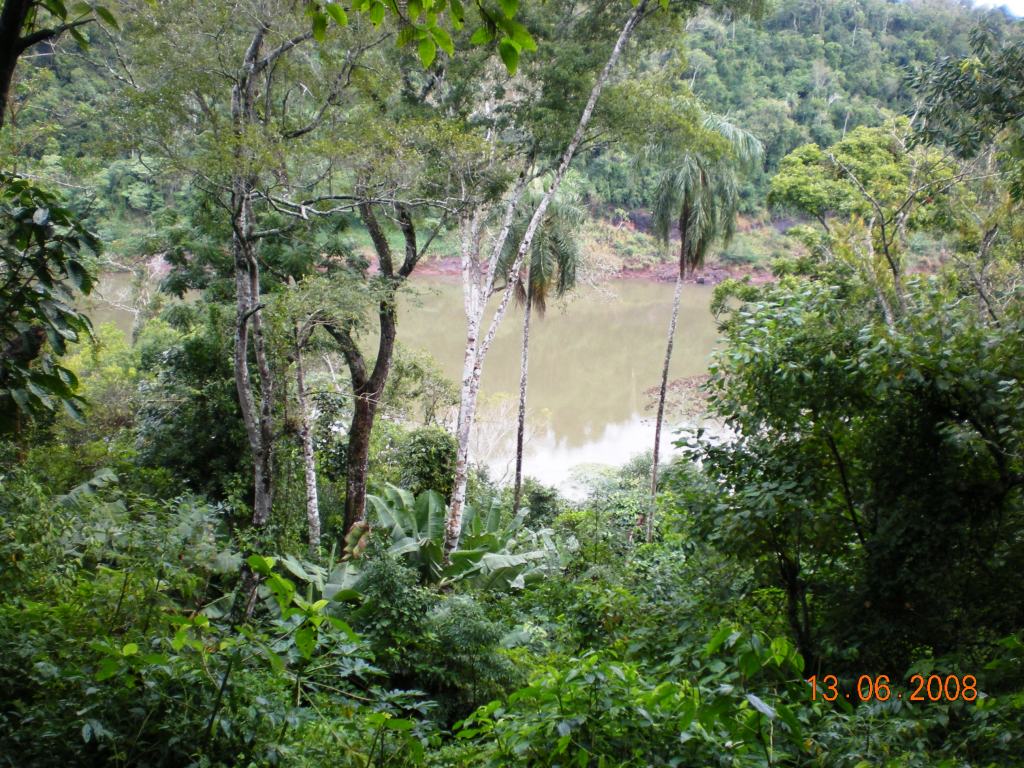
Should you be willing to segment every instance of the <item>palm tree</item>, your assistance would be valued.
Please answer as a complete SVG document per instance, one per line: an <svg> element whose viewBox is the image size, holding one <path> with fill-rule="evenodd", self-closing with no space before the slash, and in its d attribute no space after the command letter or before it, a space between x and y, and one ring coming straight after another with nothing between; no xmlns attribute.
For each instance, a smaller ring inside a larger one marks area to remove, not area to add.
<svg viewBox="0 0 1024 768"><path fill-rule="evenodd" d="M580 203L580 195L576 185L567 179L551 202L533 240L528 259L524 261L516 280L515 288L517 301L525 306L522 335L521 368L518 416L513 515L517 514L521 503L527 384L528 376L530 319L533 312L543 317L550 297L560 298L575 287L580 254L577 232L585 219L585 213ZM507 242L513 244L518 244L543 193L543 180L538 180L527 192L528 198ZM514 247L507 247L502 255L501 269L508 271L516 256Z"/></svg>
<svg viewBox="0 0 1024 768"><path fill-rule="evenodd" d="M684 278L702 266L710 246L716 241L728 242L733 235L739 203L739 174L758 166L763 156L763 145L754 135L715 115L706 115L702 126L716 140L711 151L689 150L675 156L663 147L656 147L649 154L656 159L668 160L659 176L655 192L654 215L655 234L667 245L674 227L678 227L680 238L679 263L660 388L656 419L651 478L651 506L647 514L641 516L638 525L644 527L647 542L653 538L654 505L657 489L660 441L663 422L670 363Z"/></svg>

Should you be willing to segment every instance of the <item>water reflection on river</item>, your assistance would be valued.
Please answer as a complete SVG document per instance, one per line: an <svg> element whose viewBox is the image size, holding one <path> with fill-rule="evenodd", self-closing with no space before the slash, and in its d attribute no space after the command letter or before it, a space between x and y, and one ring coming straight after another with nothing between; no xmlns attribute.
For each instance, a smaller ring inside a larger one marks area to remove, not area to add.
<svg viewBox="0 0 1024 768"><path fill-rule="evenodd" d="M645 393L660 380L673 285L623 279L596 288L582 288L566 306L551 306L546 317L532 322L528 403L528 431L524 467L527 474L567 490L574 466L589 464L621 465L637 453L650 449L653 439L651 398ZM522 309L514 307L500 329L486 361L482 385L485 401L477 434L476 455L489 464L496 478L509 477L514 469L515 417L519 382ZM406 345L430 351L450 378L460 379L465 325L459 285L432 280L413 306L405 306L398 335ZM670 376L676 378L704 374L717 333L709 310L711 287L685 285ZM672 440L671 429L665 435L666 444Z"/></svg>
<svg viewBox="0 0 1024 768"><path fill-rule="evenodd" d="M673 285L642 281L623 280L581 290L564 306L553 304L545 317L532 323L527 445L524 463L527 474L571 492L573 469L581 465L619 465L652 446L653 434L651 398L645 393L659 382L672 297ZM518 390L522 310L514 305L499 331L485 364L482 386L482 405L475 443L475 460L487 462L495 479L509 479L514 465L515 417ZM420 278L416 297L403 299L400 310L399 339L405 346L429 352L453 381L460 379L465 328L460 285L449 278ZM711 287L685 286L670 377L704 374L717 334L709 309ZM93 312L95 321L114 321L128 332L133 318L125 311L98 306ZM112 298L127 284L126 276L114 275L105 279L99 289ZM666 430L666 445L672 440L671 430Z"/></svg>

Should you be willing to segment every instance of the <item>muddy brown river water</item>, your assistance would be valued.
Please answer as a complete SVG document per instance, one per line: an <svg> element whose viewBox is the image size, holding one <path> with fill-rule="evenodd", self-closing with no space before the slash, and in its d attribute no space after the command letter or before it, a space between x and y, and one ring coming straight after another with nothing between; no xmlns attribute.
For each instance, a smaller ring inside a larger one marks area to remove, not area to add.
<svg viewBox="0 0 1024 768"><path fill-rule="evenodd" d="M618 280L579 289L568 302L551 304L546 315L532 322L527 441L524 463L527 474L572 494L580 468L596 465L621 465L638 453L650 449L653 438L653 409L648 391L659 383L673 290L672 284L637 280ZM514 464L515 424L519 376L522 309L512 306L485 362L480 413L474 443L476 461L487 462L495 479L510 479ZM417 279L415 296L402 299L398 340L407 347L427 351L454 382L461 376L465 324L459 283L451 278L434 277ZM704 374L718 334L709 311L712 287L687 284L684 291L671 370L672 379ZM128 333L133 315L124 310L97 302L91 311L94 322L113 322ZM128 275L104 276L98 292L119 303L127 304ZM671 428L666 433L666 447L673 437Z"/></svg>

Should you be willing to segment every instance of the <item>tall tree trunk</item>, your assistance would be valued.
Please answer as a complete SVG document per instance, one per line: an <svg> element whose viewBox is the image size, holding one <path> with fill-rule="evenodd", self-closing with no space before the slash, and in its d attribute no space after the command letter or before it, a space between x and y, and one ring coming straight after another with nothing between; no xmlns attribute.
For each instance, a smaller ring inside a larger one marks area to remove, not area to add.
<svg viewBox="0 0 1024 768"><path fill-rule="evenodd" d="M653 542L654 521L656 505L661 435L663 424L669 373L683 285L687 267L689 241L688 237L691 208L688 202L684 202L679 217L680 244L678 268L669 327L656 416L652 463L649 509L638 518L638 526L643 528L647 543Z"/></svg>
<svg viewBox="0 0 1024 768"><path fill-rule="evenodd" d="M354 403L353 414L348 433L344 530L346 535L355 524L364 522L370 440L377 410L391 366L396 335L394 300L393 295L381 302L379 313L380 338L373 372L368 375L363 356L348 329L326 328L338 342L349 369L353 387Z"/></svg>
<svg viewBox="0 0 1024 768"><path fill-rule="evenodd" d="M346 533L355 525L364 521L368 473L370 440L376 413L377 397L365 389L355 397L353 418L350 427L347 453L346 496L344 526Z"/></svg>
<svg viewBox="0 0 1024 768"><path fill-rule="evenodd" d="M659 392L659 397L655 425L650 493L650 507L643 519L643 526L646 540L649 544L653 539L655 509L657 492L660 446L664 415L671 358L679 312L683 282L683 269L681 268L677 275L665 354Z"/></svg>
<svg viewBox="0 0 1024 768"><path fill-rule="evenodd" d="M261 310L258 265L251 251L253 244L246 235L251 228L247 187L244 180L238 179L236 183L236 196L243 200L237 207L241 212L235 219L234 249L236 276L236 326L234 356L235 383L254 468L253 526L263 527L269 520L273 497L271 400L272 386L259 316ZM260 379L259 403L258 407L249 368L250 336L257 363L257 373Z"/></svg>
<svg viewBox="0 0 1024 768"><path fill-rule="evenodd" d="M461 532L462 516L466 494L469 463L469 450L471 431L476 408L480 382L480 360L477 353L478 349L479 317L469 317L467 325L467 343L464 358L456 436L457 444L456 467L452 498L446 522L445 540L446 556L456 547Z"/></svg>
<svg viewBox="0 0 1024 768"><path fill-rule="evenodd" d="M517 434L515 479L513 505L513 515L518 514L521 502L524 443L528 375L530 323L532 311L532 296L533 292L528 271L526 279L526 297L522 336L521 366Z"/></svg>
<svg viewBox="0 0 1024 768"><path fill-rule="evenodd" d="M364 358L348 328L324 326L338 343L350 371L354 397L353 419L350 425L347 458L345 517L344 533L365 520L365 510L370 440L377 410L391 369L397 333L396 295L400 287L414 270L423 253L418 248L414 224L408 206L397 205L397 219L405 241L404 261L396 272L391 248L370 204L364 202L359 205L360 216L369 233L378 257L381 274L388 282L388 290L379 305L378 318L380 335L373 370L368 374Z"/></svg>
<svg viewBox="0 0 1024 768"><path fill-rule="evenodd" d="M234 356L235 382L254 466L253 526L260 528L269 522L273 501L273 390L262 325L259 270L252 206L252 199L256 181L245 169L249 163L249 151L244 139L245 133L257 120L255 101L257 96L253 78L258 66L260 52L267 28L260 24L244 56L241 72L232 90L232 119L236 142L234 153L235 173L232 183L232 223L236 286L236 307L237 315ZM249 342L250 334L259 382L259 401L258 408L249 369Z"/></svg>
<svg viewBox="0 0 1024 768"><path fill-rule="evenodd" d="M296 368L296 386L300 417L300 435L302 444L306 490L306 498L308 541L310 556L316 558L320 543L321 528L314 447L307 401L301 338L296 330L297 337L295 362Z"/></svg>
<svg viewBox="0 0 1024 768"><path fill-rule="evenodd" d="M462 517L468 476L469 440L474 419L483 361L507 309L514 287L512 276L518 273L539 226L568 169L585 134L600 95L625 47L647 10L648 0L640 0L632 10L623 26L612 52L593 86L573 136L565 150L548 189L542 197L525 231L514 261L509 270L504 293L483 341L476 345L486 301L480 303L475 329L470 318L462 392L457 432L458 448L453 496L446 522L444 556L446 562L450 561L450 554L457 547L461 533ZM494 283L495 267L509 229L522 189L519 185L510 201L502 229L492 254L484 298L489 294Z"/></svg>
<svg viewBox="0 0 1024 768"><path fill-rule="evenodd" d="M0 15L0 128L4 125L9 94L18 59L24 49L24 42L20 36L31 4L30 0L5 0Z"/></svg>

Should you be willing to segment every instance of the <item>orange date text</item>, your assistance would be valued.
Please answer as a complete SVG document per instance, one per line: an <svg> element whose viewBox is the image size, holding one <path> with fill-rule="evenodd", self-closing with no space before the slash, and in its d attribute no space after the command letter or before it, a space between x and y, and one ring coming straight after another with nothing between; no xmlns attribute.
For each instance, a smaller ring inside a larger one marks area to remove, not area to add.
<svg viewBox="0 0 1024 768"><path fill-rule="evenodd" d="M862 675L858 677L852 691L844 691L837 676L829 674L820 677L816 675L807 679L811 687L811 700L835 701L840 698L864 702L877 701L884 702L892 699L916 702L961 701L974 702L978 695L976 676L971 675L926 675L916 674L911 676L906 690L896 689L887 675Z"/></svg>

